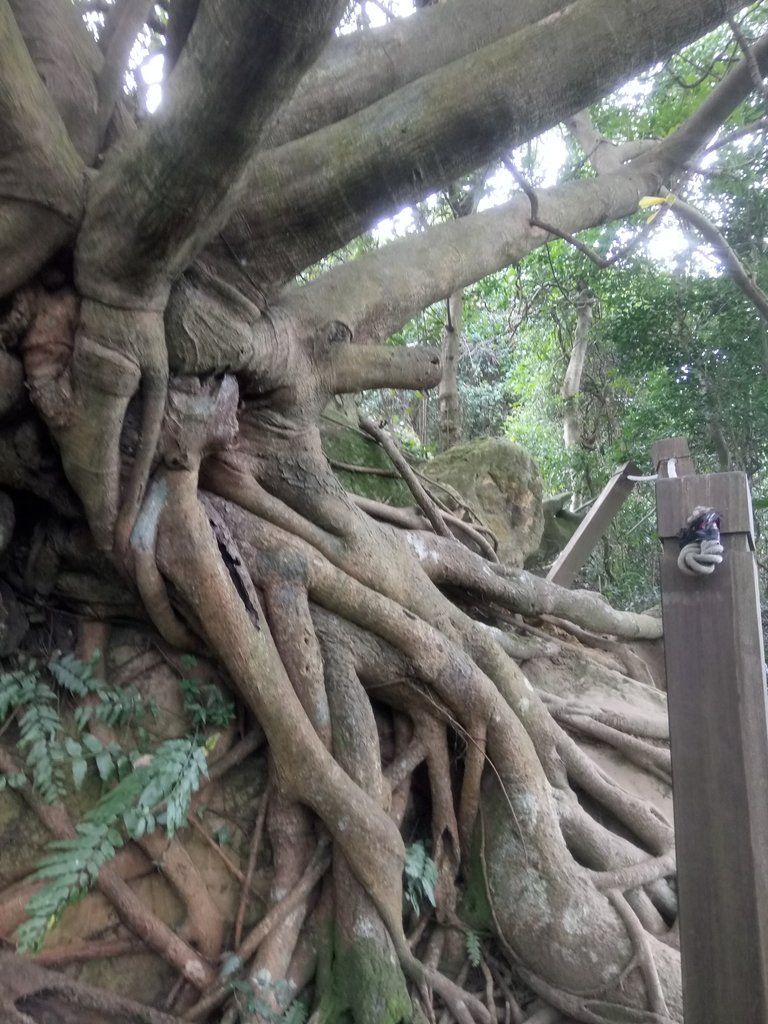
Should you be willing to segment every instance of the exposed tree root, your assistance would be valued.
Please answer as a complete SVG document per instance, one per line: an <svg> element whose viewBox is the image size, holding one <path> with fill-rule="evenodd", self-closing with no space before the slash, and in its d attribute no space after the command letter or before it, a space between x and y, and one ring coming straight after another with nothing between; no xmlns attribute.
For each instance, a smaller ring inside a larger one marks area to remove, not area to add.
<svg viewBox="0 0 768 1024"><path fill-rule="evenodd" d="M131 1000L73 981L66 977L30 963L0 953L0 1009L3 1021L9 1024L30 1024L31 1017L25 1011L45 1013L47 1005L66 1024L99 1024L106 1019L115 1024L178 1024L178 1019Z"/></svg>
<svg viewBox="0 0 768 1024"><path fill-rule="evenodd" d="M651 617L616 612L593 594L566 591L488 560L478 537L463 536L478 552L453 538L440 515L441 535L374 522L337 486L312 429L285 436L255 416L240 415L244 430L239 454L221 454L230 439L236 391L213 381L171 392L172 415L160 446L164 467L154 477L134 529L129 557L145 605L168 643L206 646L221 663L267 737L276 785L258 820L268 822L274 862L274 904L247 935L242 924L250 872L234 868L242 889L235 944L241 976L272 1015L281 1013L316 969L314 1001L325 1015L348 1011L355 1023L406 1021L419 1000L429 1018L434 995L461 1024L491 1024L501 1000L513 1020L522 1012L483 959L469 986L456 963L446 972L447 953L424 909L409 943L403 926L403 830L414 801L427 801L431 814L430 851L437 868L435 917L448 926L463 912L458 893L471 886L517 977L560 1011L588 1024L609 1022L611 1012L645 1023L680 1020L679 965L666 933L676 910L666 879L673 873L671 826L642 798L619 787L574 741L573 735L610 748L648 777L668 781L669 761L662 718L535 690L516 661L542 662L563 649L562 641L519 637L514 615L556 614L577 623L567 651L598 678L626 681L611 665L641 674L636 662L612 658L618 646L584 631L627 637L658 637L661 624ZM215 982L210 966L199 959L206 973L196 981L206 991L184 1018L201 1021L231 996L231 979ZM190 909L196 886L171 847L149 842ZM222 947L222 921L200 942L209 911L200 906L187 924L210 960ZM186 976L182 951L165 935L147 939ZM578 801L587 799L620 826L621 836L595 819ZM312 892L332 862L332 879L313 911ZM304 943L302 928L321 914L313 946ZM465 611L450 598L456 591L468 596ZM203 480L216 495L197 492L200 466ZM241 1017L261 1024L265 1018L241 1008ZM251 864L262 833L257 821Z"/></svg>

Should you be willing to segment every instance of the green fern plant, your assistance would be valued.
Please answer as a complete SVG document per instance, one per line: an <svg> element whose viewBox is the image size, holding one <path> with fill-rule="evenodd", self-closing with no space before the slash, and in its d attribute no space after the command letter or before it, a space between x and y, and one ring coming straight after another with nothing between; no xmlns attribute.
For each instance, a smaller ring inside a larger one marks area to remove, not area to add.
<svg viewBox="0 0 768 1024"><path fill-rule="evenodd" d="M282 1024L306 1024L308 1019L309 1011L307 1003L302 1000L295 1000L287 1009L282 1018Z"/></svg>
<svg viewBox="0 0 768 1024"><path fill-rule="evenodd" d="M192 728L196 730L201 730L212 727L217 728L225 727L234 720L235 714L234 703L222 694L217 686L189 678L180 678L179 685L182 696L184 711ZM192 655L184 655L183 662L186 666L194 667L196 660Z"/></svg>
<svg viewBox="0 0 768 1024"><path fill-rule="evenodd" d="M470 930L466 932L465 942L467 957L472 967L479 967L482 960L482 953L479 935L475 932Z"/></svg>
<svg viewBox="0 0 768 1024"><path fill-rule="evenodd" d="M200 747L190 739L174 739L162 743L154 754L138 757L130 772L92 807L77 826L75 838L53 841L32 877L45 880L47 884L32 897L25 908L29 918L17 929L17 945L20 951L34 951L40 948L47 932L59 919L65 908L85 895L93 884L101 867L123 846L126 837L139 838L163 824L170 836L186 824L190 800L207 771L206 754L212 743Z"/></svg>
<svg viewBox="0 0 768 1024"><path fill-rule="evenodd" d="M153 701L145 701L135 687L113 687L94 675L94 667L100 656L100 652L96 651L92 660L86 664L71 654L59 655L50 659L46 666L58 685L76 697L96 696L97 702L79 705L75 713L75 724L80 731L93 719L111 726L121 726L140 719L148 710L157 718L157 708Z"/></svg>
<svg viewBox="0 0 768 1024"><path fill-rule="evenodd" d="M18 745L24 753L25 768L38 792L48 802L55 802L65 793L64 751L62 745L63 728L57 705L57 693L40 677L33 662L19 664L19 669L0 673L0 721L4 721L11 713L18 713L19 736ZM9 783L5 776L0 782Z"/></svg>
<svg viewBox="0 0 768 1024"><path fill-rule="evenodd" d="M22 952L40 948L47 931L57 922L65 908L88 892L101 870L128 838L139 838L163 826L170 837L187 823L189 804L207 770L207 754L217 740L213 736L202 745L190 737L165 741L152 754L125 750L115 741L106 744L86 729L93 719L114 727L139 721L147 709L154 711L154 705L144 702L135 687L114 688L94 675L95 659L87 664L68 654L55 656L45 663L21 657L12 669L0 672L0 724L11 715L18 716L18 746L24 753L24 770L0 778L0 787L20 788L29 783L47 802L56 802L65 795L67 768L77 789L82 786L92 764L102 783L109 787L78 823L74 837L52 842L33 875L46 883L26 905L28 918L17 931L17 946ZM77 706L73 718L74 735L67 734L59 710L61 691L77 698L96 698Z"/></svg>
<svg viewBox="0 0 768 1024"><path fill-rule="evenodd" d="M153 702L144 702L135 687L113 688L92 674L98 651L90 663L80 661L70 654L54 656L45 664L32 659L20 658L16 667L0 673L0 722L4 722L11 714L18 714L19 737L18 746L24 753L25 772L0 777L0 790L7 785L18 787L28 780L46 802L53 803L65 796L68 765L76 788L80 788L86 776L89 759L93 762L101 779L105 781L125 770L129 760L116 743L106 747L97 739L84 731L92 719L114 726L140 720L147 709L156 712ZM77 706L73 717L77 738L66 736L59 712L60 689L78 698L95 696L94 702Z"/></svg>
<svg viewBox="0 0 768 1024"><path fill-rule="evenodd" d="M423 842L419 840L408 846L406 852L404 869L405 881L405 896L415 912L419 913L425 898L434 908L435 904L435 890L437 883L437 868L435 862L427 853Z"/></svg>

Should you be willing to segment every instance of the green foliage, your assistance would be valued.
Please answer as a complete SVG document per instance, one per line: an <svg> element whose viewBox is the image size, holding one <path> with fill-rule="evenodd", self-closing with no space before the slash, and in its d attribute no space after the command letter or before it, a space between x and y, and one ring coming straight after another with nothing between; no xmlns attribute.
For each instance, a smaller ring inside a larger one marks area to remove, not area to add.
<svg viewBox="0 0 768 1024"><path fill-rule="evenodd" d="M267 1000L271 995L278 1006L285 1005L290 997L291 991L289 982L282 978L276 981L258 977L259 995L255 991L251 984L243 979L235 979L230 982L231 989L237 996L241 1011L248 1015L257 1015L269 1024L305 1024L308 1018L309 1008L307 1002L303 999L294 1000L284 1011L275 1011Z"/></svg>
<svg viewBox="0 0 768 1024"><path fill-rule="evenodd" d="M437 884L437 866L427 853L424 843L420 840L413 843L406 848L404 871L405 879L405 896L415 912L419 913L425 898L434 908L435 904L435 888Z"/></svg>
<svg viewBox="0 0 768 1024"><path fill-rule="evenodd" d="M145 706L135 688L113 688L93 676L93 663L85 664L69 654L51 658L46 664L30 659L20 659L17 667L0 673L0 723L13 714L18 714L19 739L18 747L25 752L25 773L0 778L0 789L7 785L20 786L20 777L27 779L46 802L53 803L61 799L66 791L66 774L69 769L76 788L80 788L86 776L88 763L92 761L100 778L106 782L126 761L116 743L105 747L96 737L84 732L91 718L112 725L122 725L138 719L144 714ZM60 688L78 698L93 697L92 703L78 705L74 714L74 724L78 738L66 735L59 712Z"/></svg>
<svg viewBox="0 0 768 1024"><path fill-rule="evenodd" d="M77 835L69 839L53 841L32 877L46 880L47 884L31 898L26 907L28 918L18 929L17 941L20 951L36 950L41 946L46 933L58 920L64 909L87 893L102 867L124 843L124 837L141 838L163 824L169 836L186 824L189 805L193 793L199 788L201 777L207 775L206 750L187 738L163 742L153 755L136 756L127 774L88 811L76 828ZM107 750L100 744L102 755ZM108 763L115 765L111 755Z"/></svg>
<svg viewBox="0 0 768 1024"><path fill-rule="evenodd" d="M306 1002L299 1000L295 1000L288 1008L282 1018L282 1024L306 1024L309 1014L309 1008Z"/></svg>
<svg viewBox="0 0 768 1024"><path fill-rule="evenodd" d="M66 793L66 774L69 769L75 789L82 788L91 764L102 784L109 786L76 826L76 836L50 844L33 877L47 881L26 906L28 918L17 931L19 949L36 950L64 910L90 889L100 869L124 843L125 837L138 838L162 825L170 836L186 824L190 799L207 773L206 753L216 740L202 746L189 737L165 741L152 754L124 750L116 740L106 744L86 729L92 720L112 726L136 722L148 707L134 688L115 688L93 675L95 660L87 665L71 655L53 657L46 663L24 658L13 668L0 673L0 723L18 715L18 747L25 752L24 771L0 777L0 787L19 788L29 783L46 802L59 802ZM72 716L74 735L68 734L58 710L62 692L89 703L79 703ZM213 718L223 717L220 709L215 705Z"/></svg>
<svg viewBox="0 0 768 1024"><path fill-rule="evenodd" d="M193 729L200 730L210 727L225 727L235 718L235 709L233 701L224 696L218 687L188 678L181 678L178 683L182 693L184 711Z"/></svg>
<svg viewBox="0 0 768 1024"><path fill-rule="evenodd" d="M75 721L81 731L92 718L112 727L127 724L142 717L147 709L156 717L157 710L153 702L145 702L135 687L118 688L110 686L103 680L94 676L94 668L100 656L98 650L90 663L81 662L73 654L59 655L50 659L47 664L49 672L60 686L75 697L95 696L96 701L78 706L75 713Z"/></svg>
<svg viewBox="0 0 768 1024"><path fill-rule="evenodd" d="M482 960L482 954L479 937L476 932L471 930L466 933L465 944L468 959L472 967L478 967Z"/></svg>

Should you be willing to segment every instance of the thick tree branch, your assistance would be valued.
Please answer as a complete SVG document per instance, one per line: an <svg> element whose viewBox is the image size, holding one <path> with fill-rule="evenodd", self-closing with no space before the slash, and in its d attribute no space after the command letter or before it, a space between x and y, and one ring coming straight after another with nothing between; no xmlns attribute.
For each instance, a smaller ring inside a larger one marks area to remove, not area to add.
<svg viewBox="0 0 768 1024"><path fill-rule="evenodd" d="M96 77L104 61L95 41L88 31L76 7L70 3L62 3L58 0L10 0L10 6L33 61L78 153L86 164L92 164L99 148L96 127L97 98Z"/></svg>
<svg viewBox="0 0 768 1024"><path fill-rule="evenodd" d="M417 200L444 183L472 170L506 147L522 142L607 93L632 73L669 54L681 43L718 23L724 12L719 0L673 5L656 0L641 5L616 5L608 0L578 0L563 11L420 78L363 111L321 131L256 158L248 172L254 187L246 209L227 227L226 238L241 258L251 262L253 276L264 281L286 280L330 250L338 248L395 207ZM599 59L584 62L583 53L601 54ZM361 137L373 141L365 147L358 145Z"/></svg>
<svg viewBox="0 0 768 1024"><path fill-rule="evenodd" d="M457 289L512 264L553 237L540 228L531 225L529 200L523 196L495 209L431 228L428 232L397 241L350 264L340 266L298 291L287 294L281 305L300 321L336 317L348 324L357 343L382 340L401 327L416 312ZM623 171L597 179L576 182L538 192L542 220L569 234L635 213L639 199L660 186L660 176L650 168L642 173L629 167Z"/></svg>
<svg viewBox="0 0 768 1024"><path fill-rule="evenodd" d="M331 374L329 388L333 394L351 393L382 387L417 390L434 387L441 378L441 360L438 352L428 347L389 347L354 345L337 346L329 353L324 365L325 372Z"/></svg>
<svg viewBox="0 0 768 1024"><path fill-rule="evenodd" d="M138 33L145 23L153 5L153 0L126 0L119 8L115 24L105 51L104 63L100 71L97 83L98 101L97 129L99 139L103 138L121 91L130 53Z"/></svg>
<svg viewBox="0 0 768 1024"><path fill-rule="evenodd" d="M382 339L393 333L420 309L455 290L517 261L553 236L530 220L530 204L527 196L516 198L501 207L434 227L421 234L403 239L334 269L285 299L283 305L300 319L338 317L348 325L356 342ZM656 193L669 175L676 172L707 142L719 125L751 90L751 79L745 61L730 73L680 128L654 149L612 173L536 192L538 218L562 237L635 213L641 196ZM762 62L768 55L768 36L755 47L755 54Z"/></svg>
<svg viewBox="0 0 768 1024"><path fill-rule="evenodd" d="M673 172L684 165L697 151L705 146L728 117L752 90L754 85L749 65L746 59L728 73L683 125L659 144L653 152L642 157L638 161L650 160L660 164L664 170L665 175ZM752 47L752 54L763 74L768 67L768 33Z"/></svg>
<svg viewBox="0 0 768 1024"><path fill-rule="evenodd" d="M515 4L503 0L450 0L422 10L414 18L393 20L384 27L335 38L300 84L293 98L278 110L265 133L265 145L275 147L348 117L421 77L563 9L570 0L516 0Z"/></svg>
<svg viewBox="0 0 768 1024"><path fill-rule="evenodd" d="M218 228L226 215L225 203L255 147L267 118L318 54L338 17L340 0L312 4L305 0L266 0L258 5L232 0L203 0L181 57L169 81L161 109L126 147L108 159L93 189L78 248L78 286L83 294L107 304L130 307L151 305L159 309L165 304L169 282L190 262L196 252Z"/></svg>
<svg viewBox="0 0 768 1024"><path fill-rule="evenodd" d="M0 296L7 294L34 274L56 250L73 237L81 217L84 198L84 168L32 62L7 0L0 0L0 195Z"/></svg>
<svg viewBox="0 0 768 1024"><path fill-rule="evenodd" d="M716 255L733 281L747 297L763 320L768 322L768 297L757 284L719 229L703 213L677 197L671 207L679 218L694 228L714 248Z"/></svg>
<svg viewBox="0 0 768 1024"><path fill-rule="evenodd" d="M617 145L607 138L595 128L589 110L582 110L566 121L566 126L580 145L587 159L597 173L602 173L619 170L622 165L655 148L656 144L655 140L633 140Z"/></svg>

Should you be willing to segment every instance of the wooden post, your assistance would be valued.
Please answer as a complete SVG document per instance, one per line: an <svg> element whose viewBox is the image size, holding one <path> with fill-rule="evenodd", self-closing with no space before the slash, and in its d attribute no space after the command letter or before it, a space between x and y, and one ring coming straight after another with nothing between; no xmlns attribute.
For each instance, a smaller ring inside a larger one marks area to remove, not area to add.
<svg viewBox="0 0 768 1024"><path fill-rule="evenodd" d="M548 572L546 580L568 588L592 551L605 532L616 514L633 490L634 484L628 477L639 476L641 472L634 463L628 462L619 468L603 489L573 535Z"/></svg>
<svg viewBox="0 0 768 1024"><path fill-rule="evenodd" d="M687 449L676 439L654 446L653 461L664 477L673 458L678 478L659 479L656 486L658 531L663 546L661 584L673 774L681 945L685 1020L695 1024L762 1024L768 1023L768 728L762 635L753 548L753 529L749 488L743 472L693 476ZM678 569L678 533L696 506L712 506L720 512L724 559L711 576L689 577Z"/></svg>

